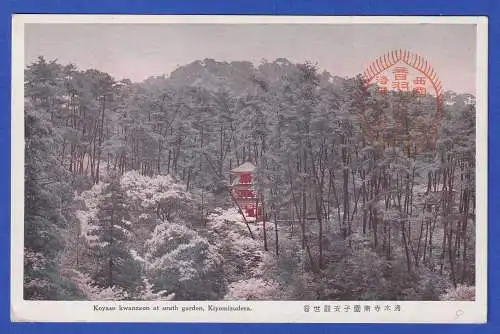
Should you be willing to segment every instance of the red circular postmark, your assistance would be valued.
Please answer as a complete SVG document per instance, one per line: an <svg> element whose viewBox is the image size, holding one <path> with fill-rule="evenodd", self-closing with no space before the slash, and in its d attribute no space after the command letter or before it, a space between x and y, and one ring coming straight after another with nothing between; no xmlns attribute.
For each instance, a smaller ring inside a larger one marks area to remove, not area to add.
<svg viewBox="0 0 500 334"><path fill-rule="evenodd" d="M393 93L405 93L409 96L413 96L432 101L433 114L430 120L423 121L415 118L412 123L412 129L408 129L408 122L403 122L401 117L393 117L392 122L397 132L406 126L405 130L399 133L405 133L404 138L405 142L412 142L418 151L424 151L435 147L439 126L444 114L444 92L436 72L428 61L418 54L405 50L392 50L375 59L364 71L363 77L366 87L376 85L377 93L384 95L396 95ZM389 125L386 117L379 117L378 119L365 122L365 135L370 139L376 139L381 129L387 129Z"/></svg>

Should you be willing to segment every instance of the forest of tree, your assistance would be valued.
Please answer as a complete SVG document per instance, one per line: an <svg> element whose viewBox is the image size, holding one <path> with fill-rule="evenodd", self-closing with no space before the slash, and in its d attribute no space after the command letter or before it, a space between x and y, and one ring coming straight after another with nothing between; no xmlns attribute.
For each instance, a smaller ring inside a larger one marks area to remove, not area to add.
<svg viewBox="0 0 500 334"><path fill-rule="evenodd" d="M436 98L402 94L380 95L359 77L342 78L320 71L313 63L295 64L282 58L256 66L248 62L225 63L207 59L182 66L168 76L152 77L140 83L116 79L96 69L83 70L41 57L25 69L25 189L24 298L58 300L268 300L443 300L474 299L475 271L475 103L472 95L445 92L444 114L435 143L424 131L436 112ZM265 222L246 222L235 207L229 191L229 170L247 161L256 164L256 191L263 197ZM383 116L384 127L374 127Z"/></svg>

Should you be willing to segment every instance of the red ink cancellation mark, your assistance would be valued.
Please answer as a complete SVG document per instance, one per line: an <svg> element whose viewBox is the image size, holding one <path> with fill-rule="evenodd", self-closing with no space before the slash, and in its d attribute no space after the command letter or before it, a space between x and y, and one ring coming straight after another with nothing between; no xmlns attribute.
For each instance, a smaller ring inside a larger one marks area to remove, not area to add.
<svg viewBox="0 0 500 334"><path fill-rule="evenodd" d="M406 130L403 123L408 124L399 117L393 118L396 128L396 132L405 133L402 137L406 143L414 142L416 149L422 152L435 147L439 126L444 114L444 92L437 74L429 62L418 54L403 50L395 50L387 53L374 60L364 71L363 78L366 86L376 85L378 93L382 95L397 92L404 92L419 97L425 98L434 95L433 100L434 115L430 121L423 123L414 122L410 130L406 124ZM389 122L386 116L375 120L364 119L366 137L370 139L378 139L380 131L389 128Z"/></svg>

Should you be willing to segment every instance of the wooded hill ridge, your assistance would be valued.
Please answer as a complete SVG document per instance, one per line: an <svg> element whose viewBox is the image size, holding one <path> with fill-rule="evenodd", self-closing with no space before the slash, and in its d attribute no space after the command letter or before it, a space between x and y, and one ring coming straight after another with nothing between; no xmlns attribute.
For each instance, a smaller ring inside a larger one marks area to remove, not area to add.
<svg viewBox="0 0 500 334"><path fill-rule="evenodd" d="M475 279L475 107L473 95L445 92L444 116L440 123L437 142L424 151L417 150L413 140L426 136L416 131L435 119L435 97L398 94L381 95L358 76L350 78L334 76L310 63L296 64L282 58L255 66L249 62L223 62L207 59L180 67L167 76L153 77L139 83L114 79L108 74L95 69L83 70L40 57L25 69L25 204L24 299L82 300L264 300L268 299L297 300L473 300ZM255 191L264 199L266 220L246 225L229 194L229 171L248 160L257 166ZM366 137L366 125L375 123L382 116L386 121L375 139Z"/></svg>

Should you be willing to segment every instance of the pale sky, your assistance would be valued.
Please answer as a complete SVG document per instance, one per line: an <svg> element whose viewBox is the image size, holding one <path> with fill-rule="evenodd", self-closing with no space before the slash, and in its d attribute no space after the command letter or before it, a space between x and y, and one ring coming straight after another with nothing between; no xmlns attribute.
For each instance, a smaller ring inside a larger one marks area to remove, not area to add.
<svg viewBox="0 0 500 334"><path fill-rule="evenodd" d="M141 81L151 76L168 74L178 66L209 57L219 61L250 61L257 64L263 59L271 61L277 58L286 58L294 62L312 61L332 74L342 76L353 76L364 71L371 61L390 50L405 49L419 54L430 62L441 80L444 90L475 94L476 48L476 25L434 24L400 24L396 25L376 24L238 24L33 24L26 24L25 29L25 63L29 64L41 54L47 59L55 59L64 64L72 62L82 69L95 68L109 73L116 79L128 78L134 81Z"/></svg>

